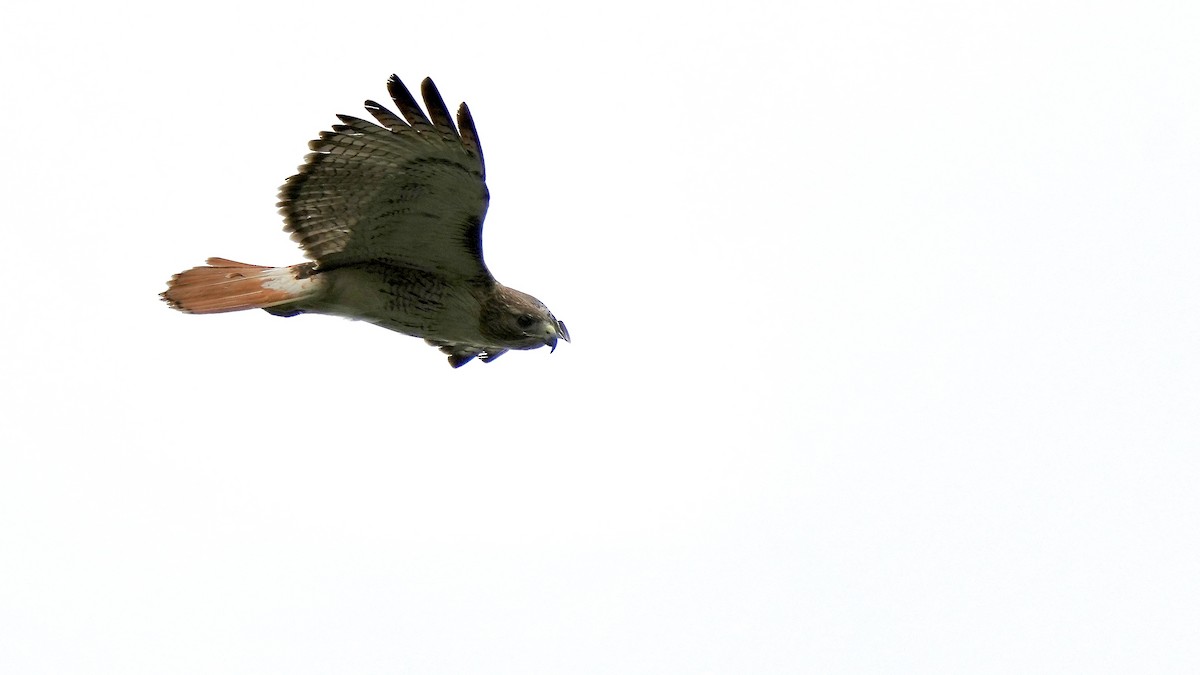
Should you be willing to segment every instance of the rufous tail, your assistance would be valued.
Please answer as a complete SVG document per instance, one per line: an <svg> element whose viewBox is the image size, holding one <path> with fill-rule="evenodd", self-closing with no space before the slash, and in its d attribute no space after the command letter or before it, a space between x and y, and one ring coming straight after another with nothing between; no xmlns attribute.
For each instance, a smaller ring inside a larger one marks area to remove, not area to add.
<svg viewBox="0 0 1200 675"><path fill-rule="evenodd" d="M214 257L207 260L207 266L195 267L174 276L168 283L168 289L160 295L171 307L187 313L206 314L274 307L303 300L318 291L316 278L312 276L312 263L286 267L269 267L252 265Z"/></svg>

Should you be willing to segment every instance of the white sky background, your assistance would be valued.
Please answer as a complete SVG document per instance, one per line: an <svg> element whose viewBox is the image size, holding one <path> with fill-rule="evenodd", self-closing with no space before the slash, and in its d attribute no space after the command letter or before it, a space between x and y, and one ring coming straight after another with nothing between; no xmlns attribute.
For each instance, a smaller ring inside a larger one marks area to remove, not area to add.
<svg viewBox="0 0 1200 675"><path fill-rule="evenodd" d="M1200 414L1200 4L1047 2L637 3L318 3L21 7L8 9L0 31L5 317L0 327L0 673L831 673L1196 672L1200 665ZM450 105L467 99L480 129L493 197L484 237L489 264L500 280L542 298L569 326L576 343L454 369L421 341L328 317L275 318L260 312L195 318L170 311L155 297L169 276L214 254L266 265L301 262L274 209L275 191L338 112L359 115L394 71L412 85L433 74Z"/></svg>

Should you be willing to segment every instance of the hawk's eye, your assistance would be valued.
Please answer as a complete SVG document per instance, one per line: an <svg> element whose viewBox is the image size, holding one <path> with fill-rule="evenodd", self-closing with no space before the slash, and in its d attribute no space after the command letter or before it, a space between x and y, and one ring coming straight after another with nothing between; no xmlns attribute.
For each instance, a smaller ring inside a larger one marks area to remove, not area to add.
<svg viewBox="0 0 1200 675"><path fill-rule="evenodd" d="M522 315L517 318L517 322L519 326L523 328L527 328L531 326L534 321L532 317L528 315Z"/></svg>

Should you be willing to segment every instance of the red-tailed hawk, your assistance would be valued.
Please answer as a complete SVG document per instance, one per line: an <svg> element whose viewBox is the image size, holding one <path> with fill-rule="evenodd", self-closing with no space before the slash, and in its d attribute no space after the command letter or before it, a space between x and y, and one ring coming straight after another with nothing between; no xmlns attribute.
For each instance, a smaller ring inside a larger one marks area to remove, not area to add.
<svg viewBox="0 0 1200 675"><path fill-rule="evenodd" d="M292 237L313 261L288 267L264 267L218 258L174 276L162 296L170 306L183 312L205 314L260 308L277 316L289 317L304 313L328 314L360 320L423 339L444 351L455 369L476 357L487 363L511 349L526 350L548 345L553 353L559 338L570 341L567 329L537 298L499 284L486 267L482 253L481 231L489 199L479 138L466 103L459 106L456 125L432 80L426 78L420 87L429 118L395 74L388 80L388 91L404 119L370 99L363 104L380 125L340 114L341 123L312 142L304 164L280 189L278 206Z"/></svg>

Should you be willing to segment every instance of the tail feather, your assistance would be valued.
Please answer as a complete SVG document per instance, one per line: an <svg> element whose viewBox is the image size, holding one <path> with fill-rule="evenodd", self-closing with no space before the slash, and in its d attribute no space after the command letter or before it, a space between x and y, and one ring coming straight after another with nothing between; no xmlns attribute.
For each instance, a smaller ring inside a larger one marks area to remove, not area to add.
<svg viewBox="0 0 1200 675"><path fill-rule="evenodd" d="M172 308L188 313L205 314L274 307L303 300L317 291L316 278L311 275L312 264L305 264L288 267L271 267L252 265L215 257L207 260L207 266L195 267L174 276L168 283L168 289L160 295Z"/></svg>

